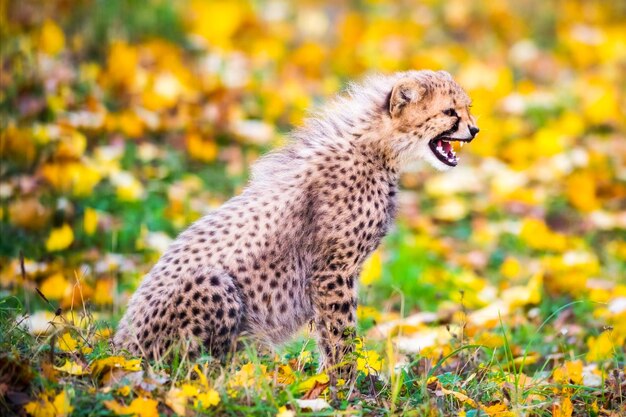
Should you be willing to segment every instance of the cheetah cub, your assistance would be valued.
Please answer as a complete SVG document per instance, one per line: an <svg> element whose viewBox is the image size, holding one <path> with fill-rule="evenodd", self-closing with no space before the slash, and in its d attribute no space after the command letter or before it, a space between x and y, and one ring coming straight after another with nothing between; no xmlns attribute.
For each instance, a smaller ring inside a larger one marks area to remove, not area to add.
<svg viewBox="0 0 626 417"><path fill-rule="evenodd" d="M351 87L293 133L291 143L259 160L253 168L252 180L243 192L192 225L179 236L143 280L132 298L113 343L135 354L150 358L159 357L174 343L183 342L193 355L203 350L219 357L236 348L236 338L245 335L271 345L285 341L307 323L314 322L323 368L353 370L352 360L341 361L352 348L356 318L358 276L363 263L387 232L395 216L399 171L406 162L420 158L442 170L456 166L458 161L452 143L470 142L479 131L469 111L470 98L447 72L410 71L387 76L376 76Z"/></svg>

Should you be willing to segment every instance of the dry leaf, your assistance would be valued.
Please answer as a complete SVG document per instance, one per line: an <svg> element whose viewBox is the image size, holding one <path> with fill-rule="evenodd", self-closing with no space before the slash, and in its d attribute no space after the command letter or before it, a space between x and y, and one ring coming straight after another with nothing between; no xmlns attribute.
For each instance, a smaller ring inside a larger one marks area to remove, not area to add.
<svg viewBox="0 0 626 417"><path fill-rule="evenodd" d="M131 415L135 417L160 417L157 409L158 405L158 402L152 399L140 397L135 399L128 405L123 405L113 400L108 401L104 401L104 405L110 410L114 412L117 415Z"/></svg>
<svg viewBox="0 0 626 417"><path fill-rule="evenodd" d="M318 380L314 380L313 385L302 397L303 400L310 400L318 398L328 387L330 384L330 382L319 382Z"/></svg>
<svg viewBox="0 0 626 417"><path fill-rule="evenodd" d="M76 362L72 361L66 359L65 364L59 367L55 366L54 367L55 370L63 372L72 375L76 375L78 376L90 373L82 365Z"/></svg>

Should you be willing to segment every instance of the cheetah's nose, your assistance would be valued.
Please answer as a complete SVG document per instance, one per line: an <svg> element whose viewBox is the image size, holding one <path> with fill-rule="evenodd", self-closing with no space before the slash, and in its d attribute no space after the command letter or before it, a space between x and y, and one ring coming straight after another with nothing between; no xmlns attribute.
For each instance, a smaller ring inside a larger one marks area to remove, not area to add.
<svg viewBox="0 0 626 417"><path fill-rule="evenodd" d="M473 139L480 130L479 128L472 126L470 128L469 126L470 135L471 135Z"/></svg>

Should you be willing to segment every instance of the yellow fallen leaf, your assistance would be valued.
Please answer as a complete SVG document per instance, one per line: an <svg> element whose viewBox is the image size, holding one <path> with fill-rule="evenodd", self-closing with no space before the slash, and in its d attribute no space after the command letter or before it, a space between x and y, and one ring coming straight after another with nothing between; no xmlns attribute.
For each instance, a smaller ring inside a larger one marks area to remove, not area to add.
<svg viewBox="0 0 626 417"><path fill-rule="evenodd" d="M195 397L199 392L198 388L195 386L191 384L186 383L181 386L181 387L183 394L184 394L189 397Z"/></svg>
<svg viewBox="0 0 626 417"><path fill-rule="evenodd" d="M144 90L142 96L142 101L147 109L156 111L174 106L176 105L178 101L187 91L184 80L178 77L183 74L175 74L169 72L165 73L160 73L155 75L154 80L150 88Z"/></svg>
<svg viewBox="0 0 626 417"><path fill-rule="evenodd" d="M192 158L205 162L212 162L218 157L218 148L215 142L209 139L205 139L197 133L191 133L187 135L186 140L187 151Z"/></svg>
<svg viewBox="0 0 626 417"><path fill-rule="evenodd" d="M199 365L196 364L193 369L198 376L200 383L205 389L209 389L209 386L208 381L205 375L200 368Z"/></svg>
<svg viewBox="0 0 626 417"><path fill-rule="evenodd" d="M114 287L115 283L112 278L99 278L96 282L95 290L93 296L93 303L100 305L109 305L113 303L113 299Z"/></svg>
<svg viewBox="0 0 626 417"><path fill-rule="evenodd" d="M240 370L236 372L231 379L228 384L230 388L242 387L243 388L248 388L256 386L259 381L259 378L267 376L267 367L264 365L256 365L252 363L248 363L243 365Z"/></svg>
<svg viewBox="0 0 626 417"><path fill-rule="evenodd" d="M112 83L124 84L130 88L135 81L139 59L139 54L136 47L121 41L112 42L108 53L107 60L108 65L106 74Z"/></svg>
<svg viewBox="0 0 626 417"><path fill-rule="evenodd" d="M491 348L495 348L503 346L505 341L502 335L492 332L482 332L477 336L475 338L475 343L479 345L486 346Z"/></svg>
<svg viewBox="0 0 626 417"><path fill-rule="evenodd" d="M508 410L507 405L502 403L498 403L490 406L485 406L481 409L490 417L514 417L517 415L513 412Z"/></svg>
<svg viewBox="0 0 626 417"><path fill-rule="evenodd" d="M30 129L25 128L19 129L13 124L5 124L0 134L2 145L2 159L10 158L21 163L31 163L35 160L37 145L36 147L37 139L34 133L36 128Z"/></svg>
<svg viewBox="0 0 626 417"><path fill-rule="evenodd" d="M73 409L71 405L71 400L68 396L67 391L63 390L55 398L53 402L56 412L56 417L64 417L72 413Z"/></svg>
<svg viewBox="0 0 626 417"><path fill-rule="evenodd" d="M510 363L516 367L522 366L526 366L534 364L538 362L540 358L541 358L539 354L535 353L529 353L529 354L525 356L521 356L514 358L512 362L508 362Z"/></svg>
<svg viewBox="0 0 626 417"><path fill-rule="evenodd" d="M47 395L41 394L38 399L30 402L25 405L24 408L28 414L29 414L33 417L55 417L56 413L54 406L48 399Z"/></svg>
<svg viewBox="0 0 626 417"><path fill-rule="evenodd" d="M329 382L329 378L327 374L326 373L322 373L313 376L300 383L298 386L298 390L301 391L307 391L311 389L316 383L323 384Z"/></svg>
<svg viewBox="0 0 626 417"><path fill-rule="evenodd" d="M510 308L521 307L531 304L538 304L541 300L541 295L543 287L543 273L537 273L532 276L526 286L515 286L508 288L502 292L502 299Z"/></svg>
<svg viewBox="0 0 626 417"><path fill-rule="evenodd" d="M206 392L202 392L198 393L194 402L194 407L199 407L203 409L206 409L212 406L218 405L220 402L220 397L218 392L214 389L210 389Z"/></svg>
<svg viewBox="0 0 626 417"><path fill-rule="evenodd" d="M63 192L70 192L76 196L86 196L93 193L93 188L99 183L102 178L100 172L92 162L64 162L60 162L48 163L41 166L40 171L42 176L56 189Z"/></svg>
<svg viewBox="0 0 626 417"><path fill-rule="evenodd" d="M87 144L87 139L83 134L75 130L63 130L59 143L56 149L56 157L60 159L74 159L79 158L84 154Z"/></svg>
<svg viewBox="0 0 626 417"><path fill-rule="evenodd" d="M65 332L64 334L60 336L57 342L59 349L65 352L75 352L78 346L78 342L74 338L69 332Z"/></svg>
<svg viewBox="0 0 626 417"><path fill-rule="evenodd" d="M158 404L156 400L141 397L135 399L128 405L122 405L114 400L104 401L104 405L110 410L114 412L117 415L131 415L134 417L158 417L159 415L157 408Z"/></svg>
<svg viewBox="0 0 626 417"><path fill-rule="evenodd" d="M575 361L567 361L560 367L554 369L553 373L553 377L555 382L563 384L581 384L583 380L583 365L582 361L579 360Z"/></svg>
<svg viewBox="0 0 626 417"><path fill-rule="evenodd" d="M559 233L552 232L542 220L531 218L526 218L522 223L520 234L520 238L531 248L539 250L564 251L567 247L567 241L565 236Z"/></svg>
<svg viewBox="0 0 626 417"><path fill-rule="evenodd" d="M280 365L277 371L277 382L284 385L288 385L292 384L295 380L295 377L292 368L288 365Z"/></svg>
<svg viewBox="0 0 626 417"><path fill-rule="evenodd" d="M57 24L48 18L42 26L39 38L38 47L44 52L51 55L55 55L63 49L65 42L65 37L63 32Z"/></svg>
<svg viewBox="0 0 626 417"><path fill-rule="evenodd" d="M611 335L611 331L605 331L596 337L592 336L587 340L587 345L589 350L585 358L589 361L600 361L612 358L615 353L615 347Z"/></svg>
<svg viewBox="0 0 626 417"><path fill-rule="evenodd" d="M166 395L164 400L165 404L173 410L177 414L184 417L186 416L186 408L188 401L188 396L182 389L178 388L171 388Z"/></svg>
<svg viewBox="0 0 626 417"><path fill-rule="evenodd" d="M533 151L533 156L537 157L548 156L553 156L562 152L568 144L568 140L569 138L560 131L560 127L556 125L546 126L537 131L532 139Z"/></svg>
<svg viewBox="0 0 626 417"><path fill-rule="evenodd" d="M504 261L500 267L500 273L506 278L513 278L519 275L522 269L520 262L516 258L512 257L507 257Z"/></svg>
<svg viewBox="0 0 626 417"><path fill-rule="evenodd" d="M184 416L186 412L187 403L189 399L194 399L194 406L198 408L207 409L220 403L220 398L219 394L216 390L209 388L205 375L201 372L199 366L195 365L194 370L198 375L200 380L198 385L186 383L179 388L172 388L166 395L165 403L177 413Z"/></svg>
<svg viewBox="0 0 626 417"><path fill-rule="evenodd" d="M381 320L382 315L381 314L376 308L369 306L363 306L359 305L357 308L357 318L360 320L364 320L370 318L377 322Z"/></svg>
<svg viewBox="0 0 626 417"><path fill-rule="evenodd" d="M563 400L563 401L561 409L562 411L562 416L567 417L568 417L572 416L573 412L573 405L570 398L568 397Z"/></svg>
<svg viewBox="0 0 626 417"><path fill-rule="evenodd" d="M618 120L623 116L620 111L620 104L619 95L609 81L597 76L596 77L585 79L585 86L584 94L580 95L583 100L583 113L590 122L594 124L611 124Z"/></svg>
<svg viewBox="0 0 626 417"><path fill-rule="evenodd" d="M141 368L141 359L132 359L128 360L121 356L113 356L105 358L94 361L91 365L93 375L96 376L106 371L109 371L115 369L122 369L128 371L139 371Z"/></svg>
<svg viewBox="0 0 626 417"><path fill-rule="evenodd" d="M71 405L71 401L66 391L62 391L54 397L54 401L50 402L50 397L45 394L40 394L37 400L28 403L23 407L32 417L65 417L72 413L73 409Z"/></svg>
<svg viewBox="0 0 626 417"><path fill-rule="evenodd" d="M362 372L366 375L368 375L372 372L377 373L381 371L383 363L382 358L374 351L368 350L359 352L359 356L356 361L357 363L357 370Z"/></svg>
<svg viewBox="0 0 626 417"><path fill-rule="evenodd" d="M98 223L98 216L97 211L89 207L85 209L83 220L83 229L86 234L91 236L95 233Z"/></svg>
<svg viewBox="0 0 626 417"><path fill-rule="evenodd" d="M44 280L39 288L42 293L49 299L55 300L59 300L63 298L65 294L71 292L70 284L68 280L66 279L62 273L57 272Z"/></svg>
<svg viewBox="0 0 626 417"><path fill-rule="evenodd" d="M561 403L557 403L553 404L552 417L571 417L573 412L573 405L570 399L566 396Z"/></svg>
<svg viewBox="0 0 626 417"><path fill-rule="evenodd" d="M451 395L456 398L459 402L465 403L473 407L476 407L476 402L470 398L465 394L459 392L446 389L442 387L441 389L444 394L447 395Z"/></svg>
<svg viewBox="0 0 626 417"><path fill-rule="evenodd" d="M107 339L111 337L113 333L113 331L111 328L107 327L108 328L104 328L96 330L95 337L100 340L105 339Z"/></svg>
<svg viewBox="0 0 626 417"><path fill-rule="evenodd" d="M144 123L142 119L133 111L123 111L118 117L117 121L118 127L124 135L130 138L137 138L141 136L144 132Z"/></svg>
<svg viewBox="0 0 626 417"><path fill-rule="evenodd" d="M67 373L71 375L83 375L88 373L83 367L83 366L73 361L67 360L66 360L64 365L59 367L55 366L54 367L56 370Z"/></svg>
<svg viewBox="0 0 626 417"><path fill-rule="evenodd" d="M596 181L588 172L578 172L571 175L566 182L566 194L569 201L574 207L583 212L590 212L599 208L600 204L596 196Z"/></svg>
<svg viewBox="0 0 626 417"><path fill-rule="evenodd" d="M231 43L233 35L245 19L247 11L247 7L244 2L236 2L221 0L208 2L195 0L189 6L191 11L189 20L191 32L205 38L209 44L222 48L228 47Z"/></svg>
<svg viewBox="0 0 626 417"><path fill-rule="evenodd" d="M73 232L71 228L68 224L65 224L59 228L56 228L52 230L46 242L46 250L50 252L62 250L68 248L74 240L74 236Z"/></svg>
<svg viewBox="0 0 626 417"><path fill-rule="evenodd" d="M380 279L382 271L382 257L381 252L377 250L367 259L363 266L360 280L361 284L365 286L370 285Z"/></svg>

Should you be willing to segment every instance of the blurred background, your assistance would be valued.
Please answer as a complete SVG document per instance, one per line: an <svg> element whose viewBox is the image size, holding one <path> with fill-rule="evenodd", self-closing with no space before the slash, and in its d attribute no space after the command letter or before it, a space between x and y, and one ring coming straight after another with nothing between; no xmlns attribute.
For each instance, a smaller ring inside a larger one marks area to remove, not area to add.
<svg viewBox="0 0 626 417"><path fill-rule="evenodd" d="M360 315L363 329L422 311L465 315L466 334L494 345L503 341L480 334L499 325L500 312L512 327L534 328L558 308L575 299L601 303L577 303L559 325L569 328L568 342L596 361L613 354L626 338L626 3L622 1L351 1L161 1L155 0L1 1L0 146L0 294L25 302L33 316L32 331L52 318L54 310L34 293L37 287L53 305L68 309L85 303L95 317L115 321L136 285L179 231L242 189L251 165L261 154L284 143L290 129L300 124L307 111L368 73L418 69L446 69L470 93L481 134L461 154L461 164L449 173L439 173L424 165L411 166L403 176L398 224L363 270ZM404 344L408 350L451 336L417 320ZM610 345L601 331L611 327ZM20 267L20 252L24 259L24 276Z"/></svg>

